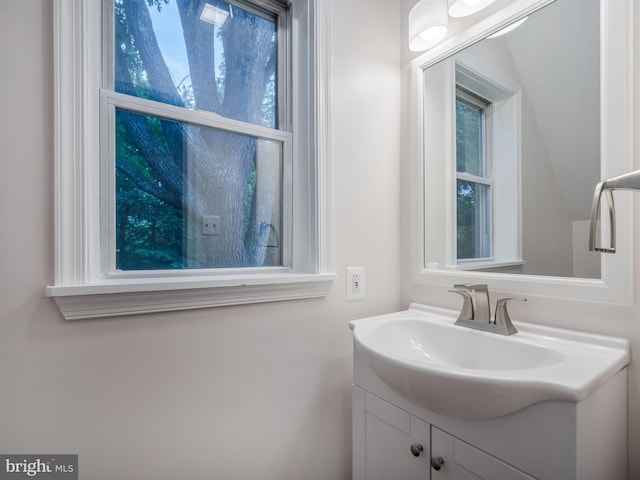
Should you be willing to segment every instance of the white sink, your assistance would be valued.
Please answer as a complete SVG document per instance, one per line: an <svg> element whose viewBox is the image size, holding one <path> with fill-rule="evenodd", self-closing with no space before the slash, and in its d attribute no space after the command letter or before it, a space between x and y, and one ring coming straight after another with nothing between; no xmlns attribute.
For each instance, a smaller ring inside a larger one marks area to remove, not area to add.
<svg viewBox="0 0 640 480"><path fill-rule="evenodd" d="M373 370L386 384L408 400L425 406L436 412L467 419L484 419L508 414L538 402L550 400L580 401L629 363L629 342L622 339L515 322L519 332L509 337L453 325L457 312L413 304L409 310L350 322L356 346Z"/></svg>

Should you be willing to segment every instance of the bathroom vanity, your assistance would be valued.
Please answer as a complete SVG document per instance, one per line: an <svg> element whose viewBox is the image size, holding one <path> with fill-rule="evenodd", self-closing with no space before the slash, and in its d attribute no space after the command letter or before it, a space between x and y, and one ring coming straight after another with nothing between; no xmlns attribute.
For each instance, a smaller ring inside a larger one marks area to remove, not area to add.
<svg viewBox="0 0 640 480"><path fill-rule="evenodd" d="M515 322L520 333L509 337L455 326L456 312L413 304L408 311L351 321L354 333L353 431L353 478L357 480L394 479L479 479L624 480L627 472L626 423L626 366L629 360L629 345L626 340ZM521 348L524 360L515 358Z"/></svg>

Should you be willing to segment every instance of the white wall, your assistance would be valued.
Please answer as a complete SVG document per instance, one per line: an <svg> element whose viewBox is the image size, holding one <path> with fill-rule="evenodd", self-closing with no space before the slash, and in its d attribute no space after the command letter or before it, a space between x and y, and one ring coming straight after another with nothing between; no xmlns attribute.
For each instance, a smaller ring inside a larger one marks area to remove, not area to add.
<svg viewBox="0 0 640 480"><path fill-rule="evenodd" d="M640 449L640 363L635 358L640 347L640 256L637 251L634 263L635 279L635 300L633 305L625 306L591 302L581 302L550 298L527 296L530 301L510 307L512 319L625 337L631 341L632 359L628 372L628 425L629 479L640 479L640 457L636 454ZM446 292L448 288L414 284L411 282L410 247L410 219L408 214L403 217L402 233L403 263L403 286L402 291L403 303L406 307L411 302L420 302L448 308L458 308L460 303L458 297ZM403 103L404 107L403 122L403 160L402 183L409 185L410 168L407 148L409 117L408 95L409 81L408 76L410 60L415 56L408 51L405 41L403 59ZM634 156L636 168L640 168L640 159L638 155L640 144L640 72L640 36L635 35L634 44ZM640 195L635 195L635 238L640 238ZM640 31L640 9L635 8L633 21L635 33ZM409 212L409 195L407 191L402 192L402 211ZM403 0L403 7L407 13L413 0ZM506 296L506 292L492 292L492 299ZM497 0L495 8L506 5L511 0ZM464 27L456 25L450 36Z"/></svg>
<svg viewBox="0 0 640 480"><path fill-rule="evenodd" d="M400 187L400 17L396 3L383 0L333 0L331 24L332 60L332 135L335 268L339 276L328 297L324 299L65 323L51 301L43 297L44 287L53 281L52 36L50 0L7 0L0 2L0 156L4 170L0 182L0 453L78 453L82 479L136 478L141 479L205 478L238 479L350 479L351 457L351 336L348 319L400 309L399 191ZM366 266L367 298L364 302L345 303L344 270L347 265Z"/></svg>

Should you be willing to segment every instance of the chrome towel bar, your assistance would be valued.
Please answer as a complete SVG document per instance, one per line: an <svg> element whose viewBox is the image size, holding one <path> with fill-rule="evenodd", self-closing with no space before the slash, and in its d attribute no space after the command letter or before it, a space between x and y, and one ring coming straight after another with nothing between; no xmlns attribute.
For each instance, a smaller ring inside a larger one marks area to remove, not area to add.
<svg viewBox="0 0 640 480"><path fill-rule="evenodd" d="M640 190L640 170L636 170L598 183L595 189L594 194L591 211L589 245L589 250L606 253L616 253L616 231L615 208L612 191L615 190ZM597 246L595 241L597 234L597 220L599 213L603 194L606 195L609 210L610 238L609 246Z"/></svg>

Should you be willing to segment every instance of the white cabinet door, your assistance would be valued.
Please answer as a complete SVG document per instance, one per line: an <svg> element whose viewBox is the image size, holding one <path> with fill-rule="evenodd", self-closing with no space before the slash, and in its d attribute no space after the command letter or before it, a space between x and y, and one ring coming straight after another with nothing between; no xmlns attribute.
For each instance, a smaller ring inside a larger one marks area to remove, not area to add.
<svg viewBox="0 0 640 480"><path fill-rule="evenodd" d="M444 461L439 470L433 470L431 480L534 480L534 478L486 453L432 426L432 447L431 454L433 458L441 457Z"/></svg>
<svg viewBox="0 0 640 480"><path fill-rule="evenodd" d="M353 406L353 480L430 480L430 425L423 421L373 395L354 387Z"/></svg>

